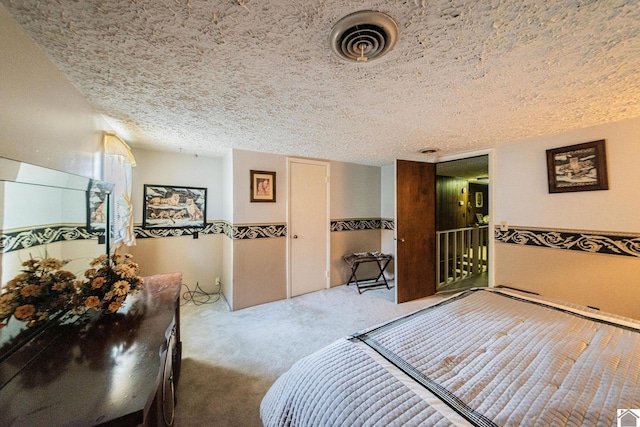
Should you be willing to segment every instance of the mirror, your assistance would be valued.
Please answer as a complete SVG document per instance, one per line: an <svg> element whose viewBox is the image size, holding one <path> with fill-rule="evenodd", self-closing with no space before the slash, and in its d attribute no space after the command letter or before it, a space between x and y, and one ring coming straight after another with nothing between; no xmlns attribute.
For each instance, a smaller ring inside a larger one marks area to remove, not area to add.
<svg viewBox="0 0 640 427"><path fill-rule="evenodd" d="M24 269L23 262L32 258L56 258L62 260L71 260L63 268L81 278L93 258L109 251L109 239L105 238L105 232L108 228L108 196L114 188L112 184L8 159L0 158L0 232L1 236L0 257L0 289ZM36 333L38 328L27 328L27 324L12 317L4 328L0 329L0 362Z"/></svg>

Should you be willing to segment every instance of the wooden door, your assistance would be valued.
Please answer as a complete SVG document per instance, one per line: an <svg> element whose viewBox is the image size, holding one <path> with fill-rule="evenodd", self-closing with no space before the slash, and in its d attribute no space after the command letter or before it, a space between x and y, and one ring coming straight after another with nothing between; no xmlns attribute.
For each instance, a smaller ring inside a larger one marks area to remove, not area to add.
<svg viewBox="0 0 640 427"><path fill-rule="evenodd" d="M328 174L329 170L329 163L298 159L290 159L288 164L289 174L288 247L289 273L289 296L295 296L327 288L329 287L329 239L330 235Z"/></svg>
<svg viewBox="0 0 640 427"><path fill-rule="evenodd" d="M396 302L400 303L435 294L436 286L435 205L436 181L435 164L422 162L396 160L396 255L395 266Z"/></svg>

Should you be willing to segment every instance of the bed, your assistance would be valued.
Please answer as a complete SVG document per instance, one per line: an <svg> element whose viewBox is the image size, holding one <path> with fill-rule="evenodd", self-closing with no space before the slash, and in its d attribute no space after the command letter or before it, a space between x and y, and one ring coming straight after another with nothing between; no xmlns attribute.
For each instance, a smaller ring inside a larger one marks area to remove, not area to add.
<svg viewBox="0 0 640 427"><path fill-rule="evenodd" d="M469 290L403 317L340 340L297 362L273 384L261 402L261 418L265 427L286 426L493 426L616 426L620 414L636 413L624 409L640 408L640 322L582 307L549 300L513 291L484 288Z"/></svg>

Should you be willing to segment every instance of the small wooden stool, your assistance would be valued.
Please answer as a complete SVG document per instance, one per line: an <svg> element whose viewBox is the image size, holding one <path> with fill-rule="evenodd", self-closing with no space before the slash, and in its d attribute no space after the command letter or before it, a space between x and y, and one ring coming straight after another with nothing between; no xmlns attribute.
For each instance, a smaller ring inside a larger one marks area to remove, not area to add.
<svg viewBox="0 0 640 427"><path fill-rule="evenodd" d="M343 260L348 264L351 269L351 275L347 283L347 286L354 282L356 284L359 294L361 294L363 289L373 287L385 286L390 289L387 281L384 275L384 271L393 257L391 255L378 252L364 252L362 253L354 253L343 256ZM378 266L379 272L377 278L363 279L358 280L356 274L358 267L365 263L374 263Z"/></svg>

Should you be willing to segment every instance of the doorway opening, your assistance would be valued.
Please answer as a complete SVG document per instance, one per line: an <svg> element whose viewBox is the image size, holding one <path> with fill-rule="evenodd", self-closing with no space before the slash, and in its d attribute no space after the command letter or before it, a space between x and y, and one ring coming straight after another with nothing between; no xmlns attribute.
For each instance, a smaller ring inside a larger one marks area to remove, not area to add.
<svg viewBox="0 0 640 427"><path fill-rule="evenodd" d="M488 154L474 157L438 163L436 167L436 257L438 264L436 271L436 293L456 291L473 287L488 287L489 277L489 161Z"/></svg>

